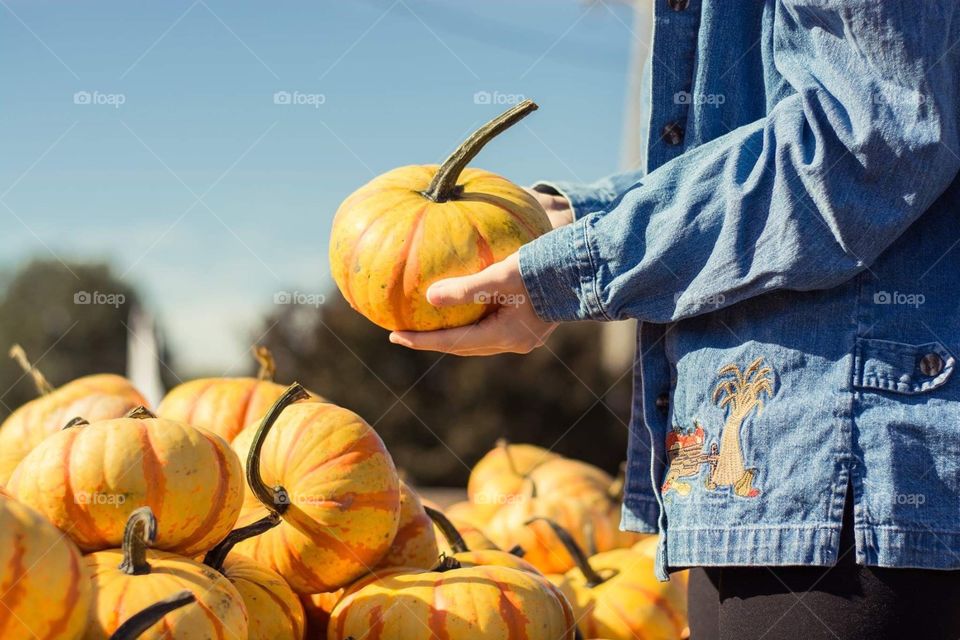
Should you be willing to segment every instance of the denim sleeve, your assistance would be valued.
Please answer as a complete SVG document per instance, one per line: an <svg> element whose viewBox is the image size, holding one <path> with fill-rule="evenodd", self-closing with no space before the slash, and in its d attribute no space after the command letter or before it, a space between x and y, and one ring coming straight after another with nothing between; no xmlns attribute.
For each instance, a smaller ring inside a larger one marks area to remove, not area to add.
<svg viewBox="0 0 960 640"><path fill-rule="evenodd" d="M609 176L590 184L583 184L560 181L539 181L531 187L535 190L560 195L564 197L570 202L575 221L588 214L606 210L619 196L640 182L643 174L642 170L634 170Z"/></svg>
<svg viewBox="0 0 960 640"><path fill-rule="evenodd" d="M782 1L777 5L775 62L794 93L780 100L765 117L691 150L653 171L603 211L591 213L524 246L520 252L520 270L537 313L546 320L637 318L657 323L705 313L776 289L811 290L837 286L871 264L950 184L960 168L958 141L958 50L953 50L960 20L955 1L825 0L814 4Z"/></svg>

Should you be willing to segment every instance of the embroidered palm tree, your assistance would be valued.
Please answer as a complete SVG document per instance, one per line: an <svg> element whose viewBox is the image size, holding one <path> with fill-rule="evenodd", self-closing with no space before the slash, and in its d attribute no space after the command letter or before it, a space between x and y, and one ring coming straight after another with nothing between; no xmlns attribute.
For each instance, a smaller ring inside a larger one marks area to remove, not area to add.
<svg viewBox="0 0 960 640"><path fill-rule="evenodd" d="M741 432L746 418L756 409L758 414L762 411L764 394L770 396L773 392L773 382L770 367L763 367L763 357L758 357L743 372L733 363L718 370L718 375L721 379L714 391L712 399L719 407L727 409L727 416L722 430L718 460L709 481L710 488L721 486L732 486L736 495L753 498L760 493L752 484L756 469L745 468L741 446Z"/></svg>

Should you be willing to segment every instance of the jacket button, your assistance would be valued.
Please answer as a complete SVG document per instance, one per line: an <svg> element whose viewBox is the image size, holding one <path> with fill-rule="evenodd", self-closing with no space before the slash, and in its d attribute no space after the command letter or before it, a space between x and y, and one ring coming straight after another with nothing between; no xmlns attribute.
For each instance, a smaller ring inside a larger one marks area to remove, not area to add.
<svg viewBox="0 0 960 640"><path fill-rule="evenodd" d="M942 357L936 353L929 353L920 358L919 366L921 373L926 376L933 377L939 375L942 371L944 367L944 363Z"/></svg>
<svg viewBox="0 0 960 640"><path fill-rule="evenodd" d="M689 4L689 0L668 0L669 7L677 12L686 10Z"/></svg>
<svg viewBox="0 0 960 640"><path fill-rule="evenodd" d="M684 129L678 122L671 122L664 126L661 132L661 138L668 144L672 146L676 146L682 143L684 135Z"/></svg>
<svg viewBox="0 0 960 640"><path fill-rule="evenodd" d="M658 395L655 401L655 405L657 409L661 414L665 415L668 413L669 409L670 402L669 398L669 394L665 392Z"/></svg>

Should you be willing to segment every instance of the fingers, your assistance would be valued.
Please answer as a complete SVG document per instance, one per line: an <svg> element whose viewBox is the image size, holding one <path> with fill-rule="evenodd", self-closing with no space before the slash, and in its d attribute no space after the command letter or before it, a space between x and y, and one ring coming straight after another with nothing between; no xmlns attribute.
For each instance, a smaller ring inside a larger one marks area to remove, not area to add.
<svg viewBox="0 0 960 640"><path fill-rule="evenodd" d="M525 291L520 274L518 256L514 253L502 261L491 265L477 273L465 276L441 280L432 284L426 294L427 302L438 307L472 303L489 304L495 301L502 294L513 294Z"/></svg>
<svg viewBox="0 0 960 640"><path fill-rule="evenodd" d="M463 355L483 355L501 352L497 347L502 337L491 317L477 324L464 327L443 330L424 332L403 331L390 333L390 342L416 350L438 351ZM486 352L481 354L472 353L479 351Z"/></svg>

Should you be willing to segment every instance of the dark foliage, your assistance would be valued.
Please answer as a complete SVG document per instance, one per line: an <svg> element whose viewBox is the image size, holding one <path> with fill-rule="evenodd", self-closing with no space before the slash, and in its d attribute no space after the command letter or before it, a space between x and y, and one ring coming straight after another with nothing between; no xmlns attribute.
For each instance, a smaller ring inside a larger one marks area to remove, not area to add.
<svg viewBox="0 0 960 640"><path fill-rule="evenodd" d="M374 425L390 449L397 464L416 482L434 485L463 485L470 466L501 437L548 446L559 452L590 461L614 472L625 455L631 377L627 371L614 376L602 372L599 356L600 328L596 324L581 323L560 327L546 346L528 355L506 355L483 358L465 358L413 351L388 343L387 333L353 311L337 293L318 312L311 307L284 306L267 324L272 327L265 341L278 360L278 380L287 381L295 379L335 402L356 411Z"/></svg>

